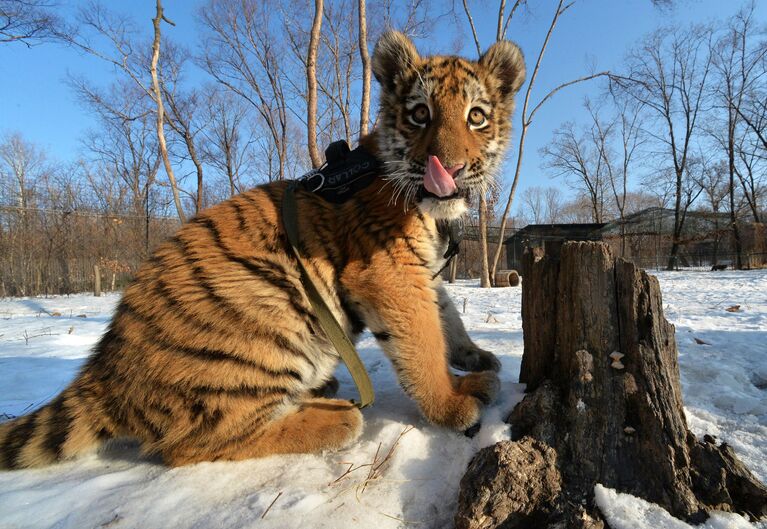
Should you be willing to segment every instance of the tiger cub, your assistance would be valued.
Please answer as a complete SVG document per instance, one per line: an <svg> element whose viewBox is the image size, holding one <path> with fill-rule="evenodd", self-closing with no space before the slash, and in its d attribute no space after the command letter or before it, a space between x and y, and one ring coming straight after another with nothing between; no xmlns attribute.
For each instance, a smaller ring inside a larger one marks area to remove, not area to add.
<svg viewBox="0 0 767 529"><path fill-rule="evenodd" d="M156 250L124 293L108 329L75 380L51 402L32 413L0 425L0 468L36 467L72 457L115 437L137 437L146 453L160 454L168 466L202 461L237 460L283 453L305 453L342 448L357 439L363 428L362 413L349 401L317 396L332 379L339 357L322 332L303 287L294 256L289 252L280 214L285 182L273 182L238 195L199 214ZM495 43L477 62L450 56L421 57L411 41L401 33L387 32L374 49L373 72L382 89L377 130L360 142L380 160L384 169L372 184L341 205L331 204L310 193L296 191L301 250L309 272L332 310L352 338L369 327L393 365L402 387L432 423L461 431L478 424L481 407L494 399L499 387L497 358L473 344L435 272L441 269L446 243L436 224L465 214L470 199L486 191L499 167L509 138L514 96L525 78L522 52L512 42ZM452 376L447 365L472 373Z"/></svg>

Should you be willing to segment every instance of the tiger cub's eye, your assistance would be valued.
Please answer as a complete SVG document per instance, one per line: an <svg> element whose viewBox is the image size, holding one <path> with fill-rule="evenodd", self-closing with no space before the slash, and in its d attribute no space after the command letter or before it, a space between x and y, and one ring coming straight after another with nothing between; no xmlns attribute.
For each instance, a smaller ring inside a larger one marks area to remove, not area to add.
<svg viewBox="0 0 767 529"><path fill-rule="evenodd" d="M410 121L416 125L423 126L429 122L430 118L430 112L428 108L425 104L419 104L412 109L410 115Z"/></svg>
<svg viewBox="0 0 767 529"><path fill-rule="evenodd" d="M468 121L470 126L475 127L481 127L486 123L487 119L485 114L483 110L477 107L475 107L470 110L468 117Z"/></svg>

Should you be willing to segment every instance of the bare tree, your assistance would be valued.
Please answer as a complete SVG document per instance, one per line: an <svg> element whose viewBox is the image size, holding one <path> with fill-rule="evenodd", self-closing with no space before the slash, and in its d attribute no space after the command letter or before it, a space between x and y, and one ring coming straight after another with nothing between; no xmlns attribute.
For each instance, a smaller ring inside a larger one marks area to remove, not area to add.
<svg viewBox="0 0 767 529"><path fill-rule="evenodd" d="M667 29L658 30L645 40L641 46L630 53L628 60L628 72L626 76L614 77L616 87L642 105L654 119L653 124L657 127L647 132L665 151L675 176L674 197L674 225L671 250L667 267L670 271L675 268L685 217L684 205L686 194L684 188L685 176L688 171L688 160L695 138L699 133L699 118L703 112L711 64L710 44L713 35L709 28L698 27L686 31Z"/></svg>
<svg viewBox="0 0 767 529"><path fill-rule="evenodd" d="M762 206L764 197L767 192L767 157L761 155L759 142L755 141L748 135L744 135L736 148L739 160L734 169L742 188L743 194L755 223L760 223L763 219Z"/></svg>
<svg viewBox="0 0 767 529"><path fill-rule="evenodd" d="M129 18L112 13L97 1L90 1L78 10L77 21L83 33L60 36L64 41L82 51L98 58L112 65L138 88L138 97L145 97L153 102L158 142L179 219L183 221L185 216L179 193L179 188L167 154L167 144L164 133L164 107L158 72L161 39L160 24L163 20L173 24L162 15L162 3L158 0L156 7L156 15L153 20L154 36L151 48L147 49L137 43L137 29ZM107 44L105 50L92 43L91 35ZM87 82L75 81L81 90L89 91L95 96L95 91L86 88ZM121 116L132 119L136 116ZM146 50L143 54L135 50Z"/></svg>
<svg viewBox="0 0 767 529"><path fill-rule="evenodd" d="M742 252L735 200L737 182L741 183L745 197L757 223L760 219L756 199L758 192L754 183L754 167L755 157L748 155L747 138L754 129L748 126L742 127L741 123L748 97L767 75L764 67L767 54L767 45L761 42L754 46L755 28L754 14L755 4L752 2L737 13L728 23L723 35L716 41L712 50L716 79L713 84L717 106L726 115L723 135L718 128L712 128L710 132L727 155L730 197L730 222L736 248L736 266L739 270L742 266ZM744 163L741 169L739 161Z"/></svg>
<svg viewBox="0 0 767 529"><path fill-rule="evenodd" d="M672 232L672 249L677 245L677 254L674 254L674 269L676 269L678 251L684 242L684 228L688 213L691 208L703 191L698 183L703 177L708 163L705 157L699 153L694 153L690 150L685 161L684 170L680 178L674 167L663 167L656 171L645 176L642 183L655 194L657 202L663 207L674 206L674 228Z"/></svg>
<svg viewBox="0 0 767 529"><path fill-rule="evenodd" d="M405 4L391 2L387 0L361 3L357 0L338 0L323 3L323 16L315 67L317 94L317 142L324 145L343 137L350 145L359 134L366 134L370 127L369 110L372 93L368 48L370 40L374 40L385 27L394 26L412 35L423 33L423 28L437 23L439 12L428 0L419 0ZM286 6L283 10L282 31L286 38L293 64L289 64L283 69L291 72L293 68L307 72L309 51L312 36L311 27L303 13ZM285 80L289 96L290 116L307 128L307 110L309 105L307 76L285 73ZM367 17L384 22L368 28ZM305 149L306 141L289 147ZM301 152L301 159L305 158L305 152Z"/></svg>
<svg viewBox="0 0 767 529"><path fill-rule="evenodd" d="M317 144L317 78L316 73L317 57L324 10L323 9L323 0L315 0L315 10L308 47L306 66L307 88L307 142L310 159L313 167L318 169L322 164L322 159Z"/></svg>
<svg viewBox="0 0 767 529"><path fill-rule="evenodd" d="M763 84L755 84L748 95L744 108L735 108L740 117L755 136L763 151L765 156L767 156L767 88ZM762 68L762 72L767 70L767 64L763 64Z"/></svg>
<svg viewBox="0 0 767 529"><path fill-rule="evenodd" d="M54 2L47 0L0 0L0 43L6 43L17 42L22 43L29 47L35 44L57 38L66 31L62 19L53 12Z"/></svg>
<svg viewBox="0 0 767 529"><path fill-rule="evenodd" d="M436 3L432 0L410 0L406 2L398 2L391 0L377 0L368 6L372 14L371 19L379 21L375 26L374 33L369 35L372 40L376 40L382 31L389 27L396 27L403 33L414 38L425 38L433 34L440 18L451 12L454 8L446 6L442 3Z"/></svg>
<svg viewBox="0 0 767 529"><path fill-rule="evenodd" d="M325 6L325 18L327 22L327 30L322 38L325 60L324 67L327 73L321 83L321 89L326 98L326 110L329 114L329 120L330 130L342 130L347 143L351 144L354 133L352 122L352 85L357 79L355 68L356 42L351 5L344 2L333 6L329 5ZM335 138L327 138L329 143Z"/></svg>
<svg viewBox="0 0 767 529"><path fill-rule="evenodd" d="M270 178L284 179L287 175L290 134L289 109L285 84L285 49L279 46L286 41L284 36L277 33L281 27L275 20L274 2L263 2L259 0L210 0L199 12L201 21L207 32L204 38L202 63L206 70L221 84L247 101L257 114L268 132L270 145L264 147L269 161L276 162L276 174L270 174Z"/></svg>
<svg viewBox="0 0 767 529"><path fill-rule="evenodd" d="M239 96L222 87L216 90L210 90L204 102L205 121L206 125L202 132L204 136L202 148L206 163L225 178L229 192L229 196L233 196L243 190L251 182L243 182L243 178L250 172L254 172L255 162L253 150L254 137L249 122L250 118L246 104Z"/></svg>
<svg viewBox="0 0 767 529"><path fill-rule="evenodd" d="M589 223L593 222L593 213L590 199L584 195L577 196L562 205L561 218L562 222L571 223Z"/></svg>
<svg viewBox="0 0 767 529"><path fill-rule="evenodd" d="M567 122L555 131L552 141L540 150L546 161L546 166L554 171L556 176L563 176L568 183L579 195L588 197L591 213L591 221L597 223L604 222L605 194L608 190L608 171L609 155L604 153L608 131L604 133L603 140L599 136L599 126L593 125L579 135L573 122Z"/></svg>
<svg viewBox="0 0 767 529"><path fill-rule="evenodd" d="M621 244L621 256L625 256L626 246L626 228L625 224L628 190L629 175L637 148L643 143L640 119L641 106L633 104L629 101L620 101L613 99L617 109L617 115L611 119L604 120L600 114L601 109L594 107L588 99L585 104L590 115L592 123L589 138L602 161L606 181L612 193L619 219ZM619 143L617 148L612 147L615 142Z"/></svg>
<svg viewBox="0 0 767 529"><path fill-rule="evenodd" d="M564 200L563 195L559 188L553 187L547 187L544 191L544 202L546 210L546 223L553 224L561 222L562 211Z"/></svg>
<svg viewBox="0 0 767 529"><path fill-rule="evenodd" d="M712 163L705 158L701 156L701 171L692 177L695 182L701 189L706 199L711 210L714 214L713 220L714 224L714 244L712 262L717 265L719 249L721 238L719 217L719 213L726 198L732 194L727 180L728 166L727 162Z"/></svg>
<svg viewBox="0 0 767 529"><path fill-rule="evenodd" d="M173 168L170 162L164 131L164 124L165 114L163 98L163 94L160 86L159 77L157 72L160 53L161 35L161 22L164 21L173 26L175 24L164 16L161 0L156 0L156 15L153 20L154 36L152 47L152 55L150 71L152 79L152 92L154 101L157 107L156 114L156 126L159 146L166 173L169 179L178 216L181 222L185 222L186 218L180 198L178 187Z"/></svg>
<svg viewBox="0 0 767 529"><path fill-rule="evenodd" d="M362 66L362 88L360 112L360 120L359 133L362 137L368 133L371 83L371 64L368 47L368 44L366 0L358 0L358 15L359 21L358 25L360 57Z"/></svg>
<svg viewBox="0 0 767 529"><path fill-rule="evenodd" d="M519 215L528 223L539 224L552 224L557 223L561 220L562 212L564 205L561 191L555 187L545 187L536 186L525 189L522 194L522 198Z"/></svg>
<svg viewBox="0 0 767 529"><path fill-rule="evenodd" d="M603 76L607 76L609 72L600 72L565 82L552 89L541 98L538 103L530 108L532 92L548 45L559 18L571 7L575 4L575 0L567 3L563 0L559 0L551 22L538 54L537 59L528 83L521 114L521 127L519 131L519 136L515 170L513 180L502 216L499 231L499 238L503 238L507 222L507 218L511 209L521 173L522 161L524 153L526 135L538 110L558 92L566 87ZM499 246L493 255L490 275L494 277L501 255L501 247Z"/></svg>
<svg viewBox="0 0 767 529"><path fill-rule="evenodd" d="M0 200L4 205L14 205L22 210L27 208L32 191L31 186L40 175L47 170L46 155L33 144L24 139L19 132L6 134L0 141L0 177L2 177L2 194Z"/></svg>
<svg viewBox="0 0 767 529"><path fill-rule="evenodd" d="M161 163L156 130L152 124L151 100L143 96L144 92L131 81L124 78L120 79L107 90L97 90L81 79L71 78L69 82L85 107L96 115L100 129L91 132L85 140L85 147L93 159L104 172L99 179L119 179L126 186L129 197L127 204L137 239L143 240L143 250L148 253L150 246L150 218L153 207L152 194L158 202L161 193L155 189L157 172Z"/></svg>
<svg viewBox="0 0 767 529"><path fill-rule="evenodd" d="M7 142L0 142L0 227L0 293L7 295L61 294L82 291L91 285L94 263L112 272L112 289L117 286L118 275L124 279L131 270L135 272L144 256L143 218L132 211L131 194L114 166L100 160L94 163L82 160L72 164L65 164L48 158L40 148L24 140L9 137ZM165 229L158 229L162 222L156 215L165 213L159 209L153 211L153 246L178 226L176 221L165 222ZM145 137L156 142L152 116L145 115L139 120L145 121ZM127 164L132 152L125 149L114 159ZM159 162L155 142L154 149L143 149L158 160L152 170L156 172ZM115 144L101 132L98 139L111 148ZM19 180L23 181L24 192L21 198L17 197ZM10 166L5 163L6 158L14 160Z"/></svg>
<svg viewBox="0 0 767 529"><path fill-rule="evenodd" d="M48 163L46 153L22 137L20 133L12 133L4 136L0 142L0 211L3 221L0 230L0 261L2 272L2 290L20 295L27 295L31 294L30 281L34 267L33 262L40 247L33 242L39 238L40 225L35 214L41 205L37 192L52 170Z"/></svg>
<svg viewBox="0 0 767 529"><path fill-rule="evenodd" d="M519 209L519 215L527 224L540 224L544 223L545 208L543 187L536 186L525 189L522 195L521 205Z"/></svg>
<svg viewBox="0 0 767 529"><path fill-rule="evenodd" d="M196 181L196 192L192 194L195 206L195 213L199 213L205 206L203 157L199 147L201 133L207 124L203 119L201 108L204 97L197 88L185 90L181 87L184 67L189 58L189 53L184 49L173 45L166 39L162 47L162 53L157 70L162 97L167 105L165 116L167 123L180 143L185 154L178 155L181 159L191 161L195 169Z"/></svg>

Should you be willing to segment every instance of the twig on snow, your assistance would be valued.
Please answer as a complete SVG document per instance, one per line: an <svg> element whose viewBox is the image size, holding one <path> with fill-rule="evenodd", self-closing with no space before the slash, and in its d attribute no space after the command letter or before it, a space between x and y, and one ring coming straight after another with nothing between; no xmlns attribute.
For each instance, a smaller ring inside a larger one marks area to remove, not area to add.
<svg viewBox="0 0 767 529"><path fill-rule="evenodd" d="M368 476L357 489L358 501L360 496L364 491L369 483L380 478L388 465L402 437L415 428L411 425L404 428L381 461L378 461L378 456L380 452L381 444L380 442L369 471Z"/></svg>
<svg viewBox="0 0 767 529"><path fill-rule="evenodd" d="M385 455L381 458L382 443L379 443L373 458L373 462L356 465L347 461L340 464L348 465L345 471L334 480L327 485L332 486L340 482L356 471L364 468L368 468L368 474L361 482L356 485L356 494L358 501L360 496L365 490L369 483L378 480L382 477L396 450L403 436L415 428L411 424L402 430Z"/></svg>
<svg viewBox="0 0 767 529"><path fill-rule="evenodd" d="M416 525L426 523L425 521L408 520L392 515L379 511L378 512L378 513L384 516L398 521L402 523L408 525L412 525L410 524Z"/></svg>
<svg viewBox="0 0 767 529"><path fill-rule="evenodd" d="M280 491L265 510L261 516L262 517L259 518L264 519L269 511L283 493L283 491Z"/></svg>

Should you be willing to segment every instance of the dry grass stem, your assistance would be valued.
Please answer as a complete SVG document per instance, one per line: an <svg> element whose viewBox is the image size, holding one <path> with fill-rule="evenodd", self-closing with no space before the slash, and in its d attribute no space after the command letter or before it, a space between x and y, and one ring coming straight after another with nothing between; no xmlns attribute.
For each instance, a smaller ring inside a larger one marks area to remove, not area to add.
<svg viewBox="0 0 767 529"><path fill-rule="evenodd" d="M381 479L389 465L403 436L415 428L411 425L404 428L389 448L385 455L382 455L382 443L379 443L373 458L372 462L356 465L350 462L342 462L339 464L348 465L345 471L334 480L327 485L332 486L339 483L355 472L364 468L368 469L367 475L358 483L346 489L356 488L357 501L370 483Z"/></svg>
<svg viewBox="0 0 767 529"><path fill-rule="evenodd" d="M402 518L379 511L378 512L378 513L384 516L398 521L404 524L409 525L416 525L425 523L424 521L406 520Z"/></svg>
<svg viewBox="0 0 767 529"><path fill-rule="evenodd" d="M259 518L264 519L269 511L279 498L282 495L283 491L280 491L276 496L274 499L265 510L261 516L262 517Z"/></svg>

